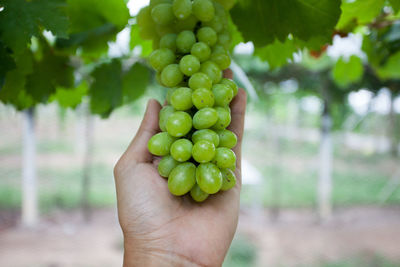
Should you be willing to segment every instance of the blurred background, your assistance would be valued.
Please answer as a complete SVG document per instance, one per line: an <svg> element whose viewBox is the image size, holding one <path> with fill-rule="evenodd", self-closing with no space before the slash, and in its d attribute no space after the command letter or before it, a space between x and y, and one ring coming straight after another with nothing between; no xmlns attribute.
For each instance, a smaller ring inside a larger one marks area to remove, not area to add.
<svg viewBox="0 0 400 267"><path fill-rule="evenodd" d="M232 68L237 83L246 89L249 96L243 144L243 183L238 230L224 263L225 267L253 266L334 267L400 267L400 52L400 16L398 6L382 1L381 7L367 18L357 18L359 23L351 28L341 18L330 43L316 48L292 49L288 43L268 47L261 51L251 42L239 38L232 49ZM132 97L132 101L108 114L92 115L94 110L89 98L84 96L89 89L84 82L71 91L60 87L46 105L39 103L21 111L3 101L0 105L0 266L52 266L121 266L123 251L122 234L117 220L113 167L137 131L148 99L155 98L162 103L166 90L158 85L154 74L146 70L148 79L145 83L137 77L133 79L133 86L143 87L143 92ZM144 0L126 2L132 22L107 43L106 54L108 58L144 56L149 53L148 41L132 41L135 14L149 2ZM87 66L83 66L77 76L87 74ZM341 8L345 11L344 5L358 1L343 1ZM47 38L53 38L48 31Z"/></svg>

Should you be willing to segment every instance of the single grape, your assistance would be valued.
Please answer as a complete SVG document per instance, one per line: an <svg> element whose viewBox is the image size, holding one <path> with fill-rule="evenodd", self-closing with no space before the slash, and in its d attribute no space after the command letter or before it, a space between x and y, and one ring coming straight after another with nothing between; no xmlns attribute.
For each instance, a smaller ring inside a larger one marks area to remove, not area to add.
<svg viewBox="0 0 400 267"><path fill-rule="evenodd" d="M204 108L198 111L197 111L193 117L193 125L195 129L205 129L209 128L215 124L217 122L218 118L218 114L216 110L212 108Z"/></svg>
<svg viewBox="0 0 400 267"><path fill-rule="evenodd" d="M161 75L161 80L164 85L168 87L172 87L176 86L183 81L183 73L180 71L179 66L178 64L170 64L163 69Z"/></svg>
<svg viewBox="0 0 400 267"><path fill-rule="evenodd" d="M160 156L164 156L169 154L169 151L172 144L175 140L172 136L165 132L161 132L151 137L148 143L148 149L153 155Z"/></svg>
<svg viewBox="0 0 400 267"><path fill-rule="evenodd" d="M200 163L205 163L210 161L214 158L216 150L214 145L212 142L205 140L201 140L194 144L192 151L192 155L195 160Z"/></svg>
<svg viewBox="0 0 400 267"><path fill-rule="evenodd" d="M173 195L178 196L184 195L190 191L196 183L196 167L193 163L189 162L185 162L180 164L173 169L170 174L168 178L168 186L169 190Z"/></svg>
<svg viewBox="0 0 400 267"><path fill-rule="evenodd" d="M166 99L168 104L171 104L171 97L174 92L174 91L178 89L177 87L171 87L173 88L168 88L166 95Z"/></svg>
<svg viewBox="0 0 400 267"><path fill-rule="evenodd" d="M177 137L181 137L187 134L191 130L192 126L192 120L191 116L187 113L182 111L176 111L168 117L168 119L166 125L167 132L172 136Z"/></svg>
<svg viewBox="0 0 400 267"><path fill-rule="evenodd" d="M220 69L223 70L227 69L230 65L231 64L231 60L228 54L212 54L210 59L217 64Z"/></svg>
<svg viewBox="0 0 400 267"><path fill-rule="evenodd" d="M223 177L223 181L221 189L222 191L226 191L234 187L236 183L236 177L233 171L229 169L221 169L222 177Z"/></svg>
<svg viewBox="0 0 400 267"><path fill-rule="evenodd" d="M192 4L191 0L174 0L172 6L174 15L180 20L182 20L188 18L192 13Z"/></svg>
<svg viewBox="0 0 400 267"><path fill-rule="evenodd" d="M193 31L197 24L198 20L194 15L190 15L189 17L183 20L177 20L175 24L174 25L174 30L177 32L181 32L186 30Z"/></svg>
<svg viewBox="0 0 400 267"><path fill-rule="evenodd" d="M212 50L212 54L226 54L227 52L227 51L222 45L218 44L214 46Z"/></svg>
<svg viewBox="0 0 400 267"><path fill-rule="evenodd" d="M221 84L217 84L212 87L212 89L215 100L215 104L222 107L229 105L233 98L233 90L227 85Z"/></svg>
<svg viewBox="0 0 400 267"><path fill-rule="evenodd" d="M231 42L232 41L231 36L229 32L225 30L226 31L221 32L218 36L218 44L222 45L227 51L230 48Z"/></svg>
<svg viewBox="0 0 400 267"><path fill-rule="evenodd" d="M218 147L219 143L220 143L219 136L217 133L212 130L208 129L203 129L195 131L192 135L192 142L195 144L200 141L202 140L206 140L213 143L215 147Z"/></svg>
<svg viewBox="0 0 400 267"><path fill-rule="evenodd" d="M212 162L222 169L225 168L229 168L235 165L236 161L236 156L234 152L230 149L223 147L218 147L216 150L215 156Z"/></svg>
<svg viewBox="0 0 400 267"><path fill-rule="evenodd" d="M172 4L167 3L163 3L155 6L151 11L151 16L155 23L161 25L166 25L172 22L173 22L174 18L175 18L174 15L172 8Z"/></svg>
<svg viewBox="0 0 400 267"><path fill-rule="evenodd" d="M193 105L192 100L192 91L190 88L184 87L180 87L173 92L170 98L171 104L176 110L183 111L190 109Z"/></svg>
<svg viewBox="0 0 400 267"><path fill-rule="evenodd" d="M237 0L215 0L219 3L227 10L229 10L236 4Z"/></svg>
<svg viewBox="0 0 400 267"><path fill-rule="evenodd" d="M196 170L196 179L197 183L202 191L209 194L214 194L218 192L221 188L222 184L223 181L221 172L217 166L215 164L211 163L203 163L199 165L198 166Z"/></svg>
<svg viewBox="0 0 400 267"><path fill-rule="evenodd" d="M202 42L198 42L192 46L191 53L194 56L198 58L200 62L203 62L210 58L211 53L211 50L209 46L206 44Z"/></svg>
<svg viewBox="0 0 400 267"><path fill-rule="evenodd" d="M205 88L199 88L195 90L192 95L192 100L193 104L197 109L201 109L207 107L213 107L214 103L214 97L213 92Z"/></svg>
<svg viewBox="0 0 400 267"><path fill-rule="evenodd" d="M209 194L208 194L201 190L199 186L196 183L191 190L190 193L190 194L193 200L197 202L202 202L208 198Z"/></svg>
<svg viewBox="0 0 400 267"><path fill-rule="evenodd" d="M205 74L200 72L201 73L196 73L191 76L189 80L189 87L194 90L201 88L205 88L211 90L212 86L212 82L210 78Z"/></svg>
<svg viewBox="0 0 400 267"><path fill-rule="evenodd" d="M165 48L169 49L173 52L177 51L176 50L176 42L177 34L173 33L170 33L165 35L160 39L159 46L161 48Z"/></svg>
<svg viewBox="0 0 400 267"><path fill-rule="evenodd" d="M229 79L225 78L223 78L220 83L223 84L228 85L233 91L234 96L236 96L238 92L238 87L235 82Z"/></svg>
<svg viewBox="0 0 400 267"><path fill-rule="evenodd" d="M209 77L212 81L215 84L219 82L222 78L222 72L219 68L214 62L210 61L206 61L201 64L200 71L201 72L209 76Z"/></svg>
<svg viewBox="0 0 400 267"><path fill-rule="evenodd" d="M189 53L192 47L196 42L196 38L194 33L192 31L186 30L179 33L176 40L177 50L181 53L185 53L183 54Z"/></svg>
<svg viewBox="0 0 400 267"><path fill-rule="evenodd" d="M195 56L191 55L185 55L180 61L179 65L181 72L188 76L191 76L197 72L200 68L200 61Z"/></svg>
<svg viewBox="0 0 400 267"><path fill-rule="evenodd" d="M159 125L160 129L164 132L166 131L166 123L168 119L169 116L175 111L173 107L168 105L169 106L165 106L160 110L159 115Z"/></svg>
<svg viewBox="0 0 400 267"><path fill-rule="evenodd" d="M149 58L149 62L152 67L157 71L161 71L167 66L173 63L174 63L176 58L174 52L169 49L165 48L161 48L154 51L150 54Z"/></svg>
<svg viewBox="0 0 400 267"><path fill-rule="evenodd" d="M203 27L199 29L197 33L197 37L199 41L204 43L211 47L212 46L217 43L217 33L210 27Z"/></svg>
<svg viewBox="0 0 400 267"><path fill-rule="evenodd" d="M179 139L174 142L171 146L170 151L171 156L176 160L180 162L184 162L190 159L192 155L192 150L193 146L192 142L187 139L182 138L184 139Z"/></svg>
<svg viewBox="0 0 400 267"><path fill-rule="evenodd" d="M228 130L224 129L225 130L220 130L216 132L218 134L219 138L219 146L221 147L225 147L230 149L236 146L237 142L237 138L236 134ZM193 137L192 135L192 140L195 144L195 140L194 142Z"/></svg>
<svg viewBox="0 0 400 267"><path fill-rule="evenodd" d="M216 107L215 110L217 111L218 115L218 120L212 128L216 130L220 130L224 129L229 126L229 125L231 122L231 116L229 111L224 108L220 107Z"/></svg>
<svg viewBox="0 0 400 267"><path fill-rule="evenodd" d="M167 178L174 167L175 168L178 164L179 166L179 162L174 159L171 155L165 155L160 161L158 167L158 171L160 175L161 176Z"/></svg>
<svg viewBox="0 0 400 267"><path fill-rule="evenodd" d="M152 8L158 5L159 4L166 3L171 4L172 2L172 0L150 0L149 8L150 7Z"/></svg>
<svg viewBox="0 0 400 267"><path fill-rule="evenodd" d="M194 0L192 4L192 11L195 16L201 21L205 22L210 21L212 20L215 14L214 6L211 0Z"/></svg>
<svg viewBox="0 0 400 267"><path fill-rule="evenodd" d="M159 48L159 42L162 36L169 34L173 34L174 32L174 30L168 25L160 25L156 24L156 31L158 35L158 40L153 40L153 50ZM155 45L157 45L157 47L155 48Z"/></svg>
<svg viewBox="0 0 400 267"><path fill-rule="evenodd" d="M151 9L149 6L142 8L139 12L137 16L137 23L139 27L139 33L140 37L146 40L152 40L157 34L155 30L155 27L153 19L151 17Z"/></svg>

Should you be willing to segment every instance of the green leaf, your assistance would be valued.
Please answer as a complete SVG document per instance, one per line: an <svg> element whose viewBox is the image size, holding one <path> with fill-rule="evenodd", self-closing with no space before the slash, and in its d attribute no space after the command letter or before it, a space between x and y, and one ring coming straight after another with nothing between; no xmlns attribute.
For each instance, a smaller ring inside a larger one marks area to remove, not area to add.
<svg viewBox="0 0 400 267"><path fill-rule="evenodd" d="M231 11L233 21L237 26L243 36L245 41L253 41L256 46L260 47L272 43L276 38L283 43L290 33L295 37L305 41L309 40L311 37L320 36L324 37L325 42L331 39L331 35L340 15L340 0L289 0L285 1L279 0L240 0Z"/></svg>
<svg viewBox="0 0 400 267"><path fill-rule="evenodd" d="M67 37L68 21L66 14L66 7L65 0L11 0L3 0L2 3L4 10L0 14L0 28L1 38L7 46L11 48L16 54L24 50L30 41L32 36L39 36L43 28L51 31L56 36L63 37Z"/></svg>
<svg viewBox="0 0 400 267"><path fill-rule="evenodd" d="M72 88L63 88L61 87L57 88L56 92L51 98L52 101L57 101L60 106L64 108L74 108L82 102L82 98L87 94L88 90L88 86L86 82L84 81L75 88L71 89Z"/></svg>
<svg viewBox="0 0 400 267"><path fill-rule="evenodd" d="M348 1L343 1L341 8L342 10L342 15L337 25L337 29L346 29L350 30L358 24L365 24L373 21L376 17L381 12L386 0L357 0L352 2Z"/></svg>
<svg viewBox="0 0 400 267"><path fill-rule="evenodd" d="M135 100L142 96L149 83L150 79L150 70L143 65L139 63L135 63L128 72L124 74L123 79L123 94L126 102L130 102Z"/></svg>
<svg viewBox="0 0 400 267"><path fill-rule="evenodd" d="M109 63L106 63L99 66L93 71L92 76L94 79L89 91L91 112L94 114L98 114L103 117L107 117L111 113L113 109L121 105L122 103L122 88L121 67L121 62L115 59Z"/></svg>
<svg viewBox="0 0 400 267"><path fill-rule="evenodd" d="M280 67L288 62L288 59L292 59L294 54L298 49L293 40L287 39L282 43L276 39L274 43L261 48L255 48L255 55L261 59L268 62L269 66L272 68Z"/></svg>
<svg viewBox="0 0 400 267"><path fill-rule="evenodd" d="M395 12L396 13L400 11L400 0L389 0L389 4L390 3L392 7Z"/></svg>
<svg viewBox="0 0 400 267"><path fill-rule="evenodd" d="M334 79L338 86L342 87L342 88L347 86L358 81L362 78L363 72L363 65L361 59L358 57L353 55L346 61L341 57L337 62L332 71L332 74Z"/></svg>
<svg viewBox="0 0 400 267"><path fill-rule="evenodd" d="M400 79L400 51L398 51L398 52L390 56L389 58L384 65L377 70L379 76L383 79Z"/></svg>
<svg viewBox="0 0 400 267"><path fill-rule="evenodd" d="M148 40L143 40L140 36L139 32L139 28L137 24L133 25L132 24L130 35L130 48L132 49L138 46L142 47L141 48L141 56L144 57L149 56L152 51L152 41Z"/></svg>
<svg viewBox="0 0 400 267"><path fill-rule="evenodd" d="M1 42L0 43L0 93L1 91L1 87L3 86L7 72L15 68L17 66L16 65L13 58L11 57L11 53L5 48Z"/></svg>

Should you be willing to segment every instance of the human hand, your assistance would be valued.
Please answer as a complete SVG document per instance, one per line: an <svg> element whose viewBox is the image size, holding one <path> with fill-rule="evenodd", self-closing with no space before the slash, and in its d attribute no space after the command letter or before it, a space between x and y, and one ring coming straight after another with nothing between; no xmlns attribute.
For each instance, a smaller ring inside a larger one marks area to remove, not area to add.
<svg viewBox="0 0 400 267"><path fill-rule="evenodd" d="M159 131L158 116L161 106L156 100L150 100L139 130L126 151L115 166L114 173L116 185L119 221L124 235L124 266L221 266L231 243L237 226L239 207L239 198L241 186L241 144L243 133L244 117L246 102L246 95L243 89L239 89L238 93L231 104L232 123L228 128L237 134L238 142L234 149L237 159L236 171L237 183L231 190L212 195L203 203L197 203L190 199L190 196L178 197L172 195L168 190L167 181L158 174L157 166L160 159L150 154L147 148L147 143L151 137ZM229 70L225 75L231 79L232 75Z"/></svg>

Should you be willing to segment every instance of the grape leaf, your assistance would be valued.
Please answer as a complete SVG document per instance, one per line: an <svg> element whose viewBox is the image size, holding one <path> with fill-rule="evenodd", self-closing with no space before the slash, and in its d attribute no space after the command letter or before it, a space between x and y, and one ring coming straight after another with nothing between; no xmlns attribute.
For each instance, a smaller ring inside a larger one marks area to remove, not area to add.
<svg viewBox="0 0 400 267"><path fill-rule="evenodd" d="M371 22L381 11L384 5L385 0L359 0L350 2L344 0L341 7L342 11L342 15L337 25L337 29L343 29L352 30L352 28L358 24L365 24Z"/></svg>
<svg viewBox="0 0 400 267"><path fill-rule="evenodd" d="M139 98L145 91L149 82L150 78L150 72L148 68L143 65L139 63L135 63L128 72L124 74L123 79L123 94L126 102L130 102L135 100Z"/></svg>
<svg viewBox="0 0 400 267"><path fill-rule="evenodd" d="M360 58L354 55L353 55L346 61L341 57L336 63L332 71L332 74L335 81L338 86L343 88L351 84L352 83L359 81L362 77L363 73L363 66L362 62Z"/></svg>
<svg viewBox="0 0 400 267"><path fill-rule="evenodd" d="M0 44L0 88L0 92L5 80L6 73L16 67L16 65L12 57L11 58L11 53L6 49L0 41Z"/></svg>
<svg viewBox="0 0 400 267"><path fill-rule="evenodd" d="M57 88L56 92L51 98L52 101L57 101L60 106L64 108L74 108L81 103L83 96L87 94L88 90L88 86L87 82L84 81L77 86L78 87L72 88L65 88L61 87Z"/></svg>
<svg viewBox="0 0 400 267"><path fill-rule="evenodd" d="M245 41L253 41L254 45L260 47L272 43L276 38L283 43L290 33L295 37L305 41L309 40L311 37L320 36L324 37L325 41L330 40L334 28L340 16L340 0L289 0L285 1L277 0L239 0L231 11L233 21L237 26L243 36Z"/></svg>
<svg viewBox="0 0 400 267"><path fill-rule="evenodd" d="M255 55L259 57L262 60L267 61L270 67L273 68L279 67L287 63L288 59L292 59L294 54L298 48L295 43L293 39L286 39L283 43L277 40L273 43L261 48L255 48Z"/></svg>
<svg viewBox="0 0 400 267"><path fill-rule="evenodd" d="M389 0L389 4L390 3L392 7L395 12L396 13L400 11L400 0Z"/></svg>
<svg viewBox="0 0 400 267"><path fill-rule="evenodd" d="M109 63L105 63L99 66L93 71L92 76L94 80L89 90L91 112L94 114L98 114L104 117L108 117L112 110L122 104L122 89L121 66L121 61L115 59Z"/></svg>
<svg viewBox="0 0 400 267"><path fill-rule="evenodd" d="M381 67L377 70L379 76L383 79L400 79L400 51L398 51L398 52L390 56L386 63Z"/></svg>
<svg viewBox="0 0 400 267"><path fill-rule="evenodd" d="M55 36L63 37L67 37L68 23L65 0L30 0L3 0L2 3L4 10L0 14L0 28L1 38L7 46L11 48L16 53L22 52L30 41L32 36L39 36L42 29L43 28L50 30Z"/></svg>

